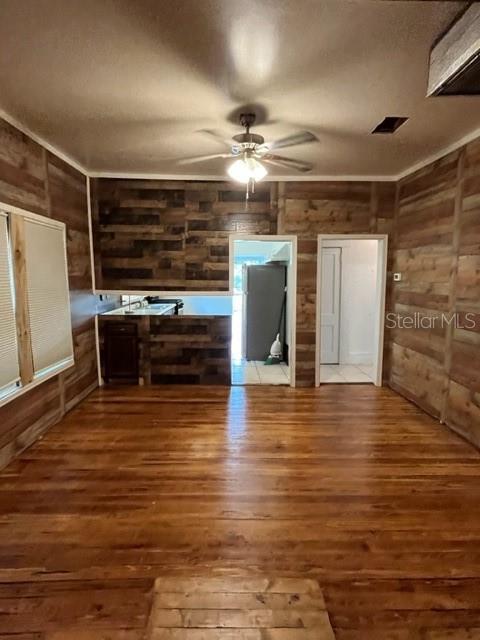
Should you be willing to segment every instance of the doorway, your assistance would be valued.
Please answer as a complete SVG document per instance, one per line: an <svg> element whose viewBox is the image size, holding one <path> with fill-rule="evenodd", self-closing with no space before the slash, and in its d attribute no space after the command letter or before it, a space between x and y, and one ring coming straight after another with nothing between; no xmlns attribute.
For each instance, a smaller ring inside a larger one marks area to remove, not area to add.
<svg viewBox="0 0 480 640"><path fill-rule="evenodd" d="M317 295L316 385L327 383L364 383L382 386L383 334L385 303L387 235L318 235Z"/></svg>
<svg viewBox="0 0 480 640"><path fill-rule="evenodd" d="M231 235L230 240L230 292L232 296L232 317L231 372L233 385L258 384L295 386L296 279L296 236L261 236Z"/></svg>

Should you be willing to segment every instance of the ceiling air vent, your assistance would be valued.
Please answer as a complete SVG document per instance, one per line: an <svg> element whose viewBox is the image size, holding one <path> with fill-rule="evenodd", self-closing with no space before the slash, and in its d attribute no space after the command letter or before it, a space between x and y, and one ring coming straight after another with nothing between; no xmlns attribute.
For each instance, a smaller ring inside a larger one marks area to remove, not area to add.
<svg viewBox="0 0 480 640"><path fill-rule="evenodd" d="M394 116L386 116L384 120L377 125L372 132L374 134L392 134L403 124L408 120L408 117Z"/></svg>
<svg viewBox="0 0 480 640"><path fill-rule="evenodd" d="M448 31L441 37L431 50L430 57L429 79L427 95L431 96L452 95L480 95L480 3L473 3L466 10L450 27Z"/></svg>

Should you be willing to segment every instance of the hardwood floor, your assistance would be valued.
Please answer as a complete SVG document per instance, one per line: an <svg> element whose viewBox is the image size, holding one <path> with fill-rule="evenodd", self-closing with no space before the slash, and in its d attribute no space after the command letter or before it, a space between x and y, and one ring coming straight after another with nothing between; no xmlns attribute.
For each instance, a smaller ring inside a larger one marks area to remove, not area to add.
<svg viewBox="0 0 480 640"><path fill-rule="evenodd" d="M144 637L152 607L155 580L168 576L307 578L319 581L336 636L340 640L477 640L480 636L480 455L474 448L391 391L370 386L328 385L317 390L282 387L134 387L96 391L0 474L0 637L18 640L139 640ZM211 638L207 634L179 638Z"/></svg>
<svg viewBox="0 0 480 640"><path fill-rule="evenodd" d="M203 578L172 578L158 578L155 583L153 601L147 632L147 640L335 640L323 596L317 581L310 579L283 578L279 579L225 577Z"/></svg>

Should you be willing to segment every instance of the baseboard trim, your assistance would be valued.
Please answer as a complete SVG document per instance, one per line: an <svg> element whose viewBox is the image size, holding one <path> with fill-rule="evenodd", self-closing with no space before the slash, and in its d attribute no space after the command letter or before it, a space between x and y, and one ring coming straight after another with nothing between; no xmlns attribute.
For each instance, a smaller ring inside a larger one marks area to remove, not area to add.
<svg viewBox="0 0 480 640"><path fill-rule="evenodd" d="M59 409L54 409L29 426L12 440L5 445L0 451L0 470L4 469L11 462L43 436L45 432L60 421L63 416Z"/></svg>
<svg viewBox="0 0 480 640"><path fill-rule="evenodd" d="M13 439L0 449L0 471L6 467L16 458L31 446L35 444L49 429L61 421L64 416L87 397L91 393L99 386L96 380L72 400L66 404L64 414L59 409L55 409L44 415L34 423L30 425Z"/></svg>
<svg viewBox="0 0 480 640"><path fill-rule="evenodd" d="M65 414L70 411L81 402L97 388L99 387L98 380L96 380L87 387L65 405Z"/></svg>

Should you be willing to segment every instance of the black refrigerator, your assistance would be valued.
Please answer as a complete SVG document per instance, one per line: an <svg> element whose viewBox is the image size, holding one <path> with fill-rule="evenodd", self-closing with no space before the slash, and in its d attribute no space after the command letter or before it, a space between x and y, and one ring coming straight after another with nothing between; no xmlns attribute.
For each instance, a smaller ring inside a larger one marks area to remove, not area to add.
<svg viewBox="0 0 480 640"><path fill-rule="evenodd" d="M280 332L280 339L284 348L284 359L287 360L285 344L285 334L287 267L283 264L274 263L262 265L243 265L243 346L245 360L264 360L268 357L272 343L276 339L276 334Z"/></svg>

